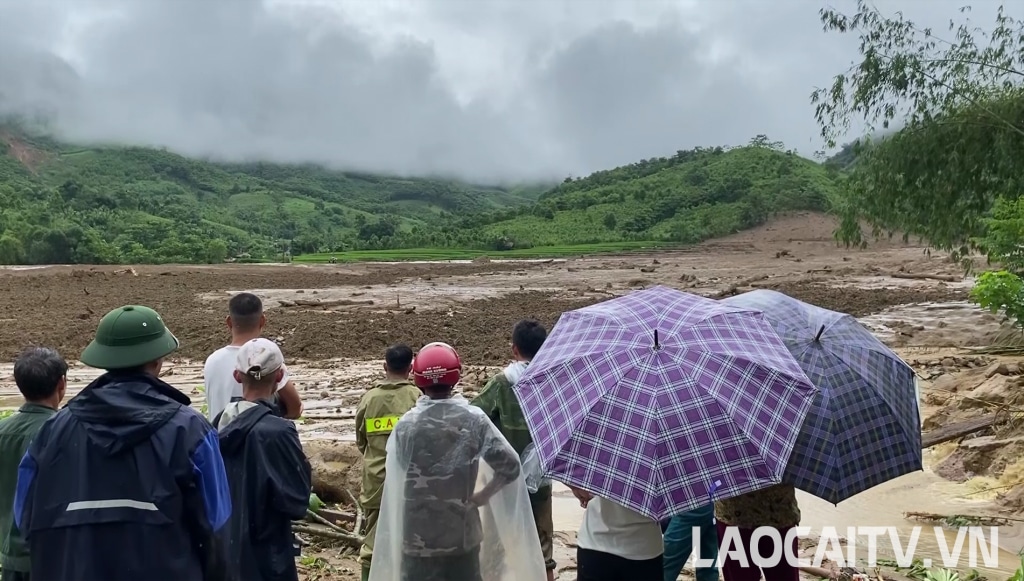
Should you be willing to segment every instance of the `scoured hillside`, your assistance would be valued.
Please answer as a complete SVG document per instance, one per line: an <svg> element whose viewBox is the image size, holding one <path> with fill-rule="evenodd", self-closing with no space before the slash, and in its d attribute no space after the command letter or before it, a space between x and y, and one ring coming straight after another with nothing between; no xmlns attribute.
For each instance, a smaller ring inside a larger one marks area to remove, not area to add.
<svg viewBox="0 0 1024 581"><path fill-rule="evenodd" d="M773 213L795 210L827 210L834 193L833 175L836 171L787 151L765 139L756 139L748 146L728 150L721 148L681 151L669 158L656 158L566 181L543 195L536 205L494 212L483 227L490 237L506 239L510 244L539 246L637 240L690 243L726 235L761 224Z"/></svg>

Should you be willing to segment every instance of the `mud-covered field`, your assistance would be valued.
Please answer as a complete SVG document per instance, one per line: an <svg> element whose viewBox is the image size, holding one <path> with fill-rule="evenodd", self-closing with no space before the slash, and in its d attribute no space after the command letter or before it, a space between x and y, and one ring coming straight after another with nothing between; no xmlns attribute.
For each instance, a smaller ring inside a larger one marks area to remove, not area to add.
<svg viewBox="0 0 1024 581"><path fill-rule="evenodd" d="M884 243L865 251L848 251L835 247L831 221L811 214L780 219L769 227L687 249L656 254L518 263L489 262L429 264L138 266L130 270L119 267L61 266L0 271L0 357L10 359L26 344L47 344L74 358L87 343L101 315L127 302L157 308L182 343L180 357L202 358L225 341L225 305L232 292L247 290L263 295L269 308L267 334L280 340L288 357L306 360L377 357L388 343L404 340L415 346L433 340L448 340L472 363L500 363L507 357L508 331L517 318L532 316L552 325L562 311L645 286L663 284L707 295L721 294L736 286L776 288L810 302L857 315L879 312L889 306L911 302L963 299L966 284L891 278L891 274L919 273L957 275L956 267L911 245Z"/></svg>
<svg viewBox="0 0 1024 581"><path fill-rule="evenodd" d="M774 288L808 302L855 315L924 372L926 393L937 380L990 362L971 360L946 361L964 348L989 344L1000 331L999 320L965 302L971 281L963 279L958 266L916 244L885 240L860 251L839 248L832 239L833 223L822 215L804 214L777 219L766 227L685 249L629 255L511 263L494 255L468 263L317 265L254 265L109 267L67 266L0 270L0 372L0 407L15 407L19 400L10 373L10 361L27 345L54 346L73 362L90 339L101 316L114 307L134 302L158 309L183 346L166 368L164 379L191 395L197 408L203 405L201 360L227 341L226 304L232 293L251 290L262 297L268 310L267 336L280 342L307 406L299 428L318 473L320 487L342 500L345 488L358 493L359 459L352 442L354 408L361 394L379 376L381 352L391 343L406 342L415 348L436 339L454 344L471 368L463 387L469 396L493 372L508 361L510 328L519 318L534 317L551 326L563 311L658 283L716 298L755 288ZM358 579L356 564L334 547L318 554L328 561L302 560L305 578ZM572 542L576 525L571 499L565 498L560 512L559 560L566 568L561 578L572 579ZM928 399L928 411L939 424L982 412L939 394ZM74 363L69 376L73 394L97 374ZM963 481L975 475L957 471L965 461L954 458L959 464L946 470ZM1016 379L1009 372L1004 389L1016 389ZM898 514L901 509L899 499L885 509ZM912 485L927 488L935 484L930 480Z"/></svg>

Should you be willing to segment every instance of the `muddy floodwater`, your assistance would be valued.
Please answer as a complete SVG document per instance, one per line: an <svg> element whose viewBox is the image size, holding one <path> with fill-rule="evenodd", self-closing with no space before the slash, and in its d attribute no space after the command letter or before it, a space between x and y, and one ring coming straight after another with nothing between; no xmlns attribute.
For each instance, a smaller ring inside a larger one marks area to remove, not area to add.
<svg viewBox="0 0 1024 581"><path fill-rule="evenodd" d="M209 353L229 341L224 322L227 299L238 291L256 292L265 302L268 321L265 335L280 343L306 409L296 426L306 446L331 445L350 451L338 457L352 459L355 409L360 397L381 375L381 356L386 346L403 341L414 347L439 339L455 345L467 366L462 388L468 398L510 359L509 333L516 320L532 316L551 328L562 312L653 285L665 285L717 299L758 288L774 289L823 307L853 314L922 374L923 417L941 425L981 412L945 394L960 376L979 372L996 360L967 355L970 348L988 345L1007 331L999 319L966 301L972 281L943 256L925 254L920 246L885 240L859 252L836 247L833 237L834 221L812 213L780 218L762 228L689 248L629 255L531 261L476 260L435 263L306 265L137 266L133 267L65 266L0 270L0 408L16 408L21 401L13 381L11 362L22 347L35 344L57 348L69 359L69 398L99 374L75 361L104 313L125 303L156 307L183 345L164 367L162 378L191 397L195 408L204 409L202 362ZM984 472L976 461L967 472L947 469L957 445L954 441L925 451L926 471L905 476L865 492L836 506L801 493L802 524L817 534L832 526L844 538L850 526L894 526L905 546L915 525L902 515L910 511L944 514L1000 514L1018 518L1022 511L984 488L1013 489L1012 474L1024 474L1024 465L1003 453L997 471ZM567 489L556 487L556 555L562 580L574 579L574 539L583 512ZM324 544L315 554L324 564L300 566L302 579L353 581L359 576L351 551ZM1024 543L1020 527L1001 527L998 568L978 567L994 581L1002 581L1019 563L1014 554ZM915 554L941 564L941 554L930 523L924 523ZM1007 360L1003 384L1016 387L1024 361ZM358 464L345 459L341 468L358 483ZM988 437L1009 441L1024 434L1000 433ZM940 465L959 479L947 480L938 475ZM889 542L879 542L879 557L888 557Z"/></svg>

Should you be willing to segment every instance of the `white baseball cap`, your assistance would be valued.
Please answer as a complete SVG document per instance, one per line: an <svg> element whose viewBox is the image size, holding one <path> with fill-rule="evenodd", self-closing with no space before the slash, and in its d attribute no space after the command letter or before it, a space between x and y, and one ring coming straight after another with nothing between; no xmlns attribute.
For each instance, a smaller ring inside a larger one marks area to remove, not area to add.
<svg viewBox="0 0 1024 581"><path fill-rule="evenodd" d="M257 380L269 377L284 366L284 360L282 352L276 343L265 338L256 338L245 343L239 349L236 360L236 370Z"/></svg>

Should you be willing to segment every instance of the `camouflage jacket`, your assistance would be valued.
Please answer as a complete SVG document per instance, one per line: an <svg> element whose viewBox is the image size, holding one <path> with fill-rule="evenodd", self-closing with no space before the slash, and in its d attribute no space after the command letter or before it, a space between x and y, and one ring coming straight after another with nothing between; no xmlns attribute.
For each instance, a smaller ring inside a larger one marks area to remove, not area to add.
<svg viewBox="0 0 1024 581"><path fill-rule="evenodd" d="M462 397L449 400L429 400L418 403L415 411L403 417L394 430L393 437L394 466L406 468L404 492L403 552L407 555L430 557L465 554L479 546L483 540L479 510L468 503L476 488L480 460L484 460L494 472L493 478L504 483L513 483L520 475L520 461L516 453L483 413L468 406Z"/></svg>
<svg viewBox="0 0 1024 581"><path fill-rule="evenodd" d="M386 380L378 383L363 395L357 407L356 416L356 439L357 447L363 455L362 491L360 501L364 508L379 509L386 470L386 446L388 439L401 416L414 407L421 394L420 390L407 381L396 381Z"/></svg>
<svg viewBox="0 0 1024 581"><path fill-rule="evenodd" d="M485 413L517 452L521 456L532 441L528 426L517 397L512 388L513 383L509 378L510 374L516 378L525 370L526 363L513 363L502 372L491 378L477 396L471 403ZM549 485L530 496L535 502L550 496L551 490Z"/></svg>
<svg viewBox="0 0 1024 581"><path fill-rule="evenodd" d="M715 502L715 517L724 524L744 528L755 528L763 526L782 528L799 526L801 515L794 486L780 484L735 497Z"/></svg>

